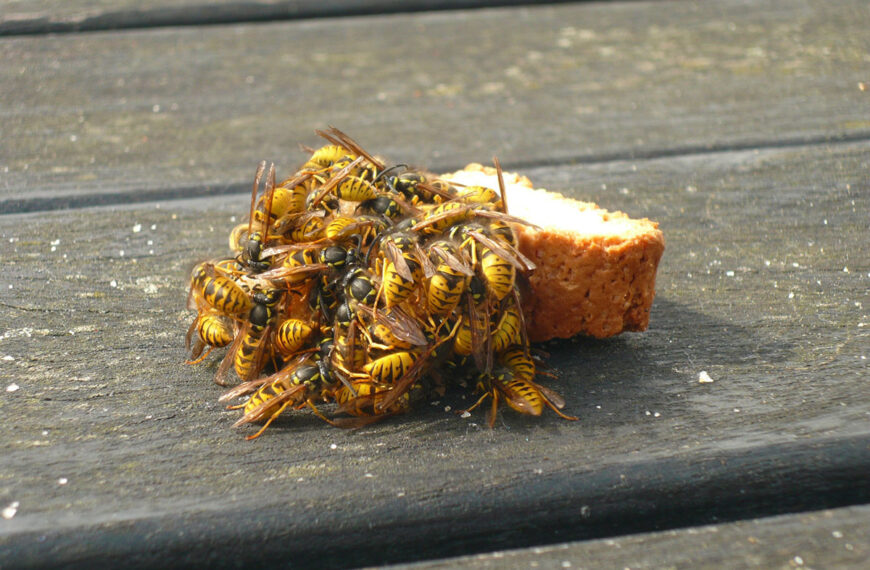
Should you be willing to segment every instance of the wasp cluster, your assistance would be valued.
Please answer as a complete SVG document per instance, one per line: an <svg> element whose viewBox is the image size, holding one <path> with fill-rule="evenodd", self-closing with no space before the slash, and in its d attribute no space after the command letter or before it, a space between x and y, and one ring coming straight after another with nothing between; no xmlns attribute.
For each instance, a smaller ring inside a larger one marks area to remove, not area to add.
<svg viewBox="0 0 870 570"><path fill-rule="evenodd" d="M214 347L229 347L214 381L227 386L231 367L241 382L222 397L223 402L246 396L247 400L233 407L244 411L237 424L266 422L256 437L284 410L308 408L331 425L354 427L408 410L415 401L443 391L447 384L471 379L480 397L469 411L491 397L490 426L494 421L499 399L522 414L539 415L547 405L562 417L563 398L534 381L537 371L526 337L517 278L535 268L519 251L512 223L525 223L507 214L500 168L501 193L481 186L459 186L401 165L389 168L338 129L317 132L330 143L312 152L309 160L292 176L277 184L274 165L260 164L254 181L248 222L235 228L229 236L233 257L200 263L192 273L188 306L198 312L185 337L192 363L201 362ZM335 403L329 417L316 407L321 402Z"/></svg>

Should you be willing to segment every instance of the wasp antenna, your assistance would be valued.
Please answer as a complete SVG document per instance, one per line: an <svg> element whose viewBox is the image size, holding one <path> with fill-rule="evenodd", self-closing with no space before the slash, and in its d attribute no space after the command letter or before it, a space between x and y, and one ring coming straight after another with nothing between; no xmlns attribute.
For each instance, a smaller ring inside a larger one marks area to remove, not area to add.
<svg viewBox="0 0 870 570"><path fill-rule="evenodd" d="M256 172L252 190L249 217L249 222L248 233L251 233L257 194L262 176L265 170L266 164L266 160L262 160L259 164Z"/></svg>
<svg viewBox="0 0 870 570"><path fill-rule="evenodd" d="M493 157L493 162L495 166L502 200L502 209L503 213L507 214L508 210L507 199L506 194L507 194L501 167L499 162L496 156Z"/></svg>
<svg viewBox="0 0 870 570"><path fill-rule="evenodd" d="M274 163L270 163L270 166L266 181L265 193L264 196L268 194L264 220L265 228L263 231L263 239L264 243L268 241L268 235L271 224L272 208L274 195L274 191L276 184L276 169Z"/></svg>

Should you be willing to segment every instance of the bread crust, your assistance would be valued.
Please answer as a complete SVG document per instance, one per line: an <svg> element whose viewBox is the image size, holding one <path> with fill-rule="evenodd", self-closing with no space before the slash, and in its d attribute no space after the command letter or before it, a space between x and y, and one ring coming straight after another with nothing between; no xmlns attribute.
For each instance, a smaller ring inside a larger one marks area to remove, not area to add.
<svg viewBox="0 0 870 570"><path fill-rule="evenodd" d="M542 228L520 225L515 226L520 251L538 266L528 277L528 295L524 295L523 306L529 339L536 342L557 338L569 338L579 334L600 338L610 337L626 331L644 331L648 326L654 294L656 272L665 247L664 238L656 223L646 219L633 219L621 212L609 212L592 203L578 201L544 190L534 190L536 200L510 200L534 188L528 178L511 173L503 173L508 194L509 213L538 224ZM459 172L443 175L446 179L498 188L495 169L472 163ZM548 214L528 205L532 203L547 204L547 208L580 213L593 222L587 227L562 227L546 222Z"/></svg>

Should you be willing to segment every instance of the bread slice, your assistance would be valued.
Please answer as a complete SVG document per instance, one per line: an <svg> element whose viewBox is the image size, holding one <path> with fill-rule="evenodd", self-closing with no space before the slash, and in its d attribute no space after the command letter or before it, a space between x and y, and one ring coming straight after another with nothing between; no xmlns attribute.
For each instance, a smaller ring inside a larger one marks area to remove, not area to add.
<svg viewBox="0 0 870 570"><path fill-rule="evenodd" d="M632 219L622 212L609 212L592 203L578 201L544 190L535 190L528 179L513 173L504 173L509 213L537 225L540 229L520 225L516 226L519 250L538 266L529 278L531 292L522 300L529 338L534 342L558 338L567 338L580 334L601 338L613 336L625 331L642 331L647 328L654 295L656 270L664 250L664 238L656 223L646 219ZM460 171L442 176L446 179L467 185L478 185L498 189L496 169L473 163Z"/></svg>

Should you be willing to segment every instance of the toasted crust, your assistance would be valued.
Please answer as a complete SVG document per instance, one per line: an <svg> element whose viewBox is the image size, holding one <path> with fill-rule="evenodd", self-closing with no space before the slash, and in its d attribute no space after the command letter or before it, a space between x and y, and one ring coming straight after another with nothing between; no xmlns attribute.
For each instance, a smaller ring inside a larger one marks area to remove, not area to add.
<svg viewBox="0 0 870 570"><path fill-rule="evenodd" d="M536 342L557 338L567 338L580 334L601 338L613 336L625 331L642 331L647 328L654 295L656 270L664 250L664 238L656 223L646 219L632 219L622 212L609 212L592 203L578 201L544 190L535 190L528 179L512 173L504 173L509 213L536 224L541 229L520 225L516 227L520 251L538 266L529 277L530 294L524 297L523 304L529 338ZM466 168L443 177L468 185L480 185L498 189L495 169L470 163Z"/></svg>

